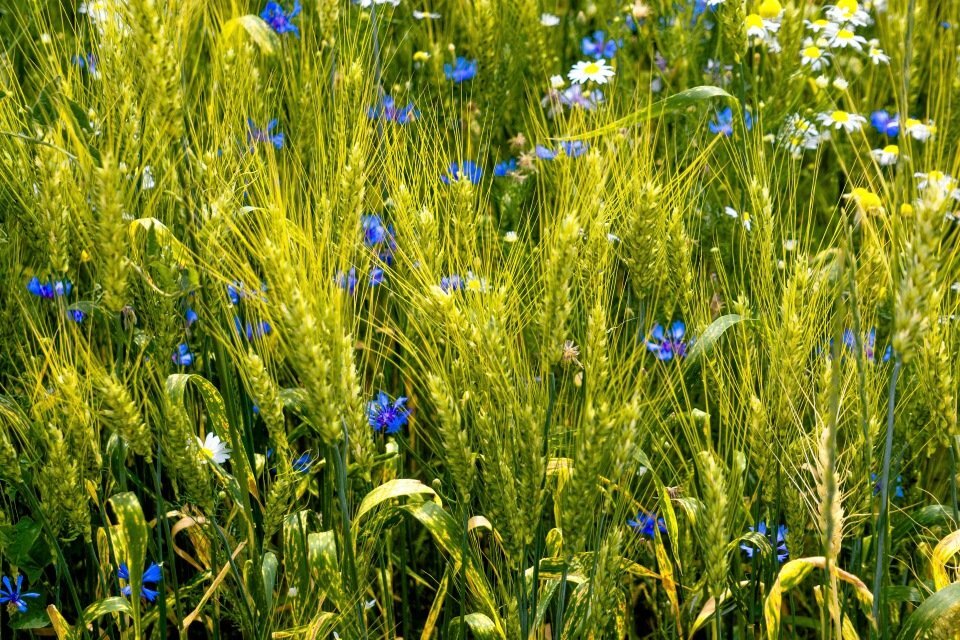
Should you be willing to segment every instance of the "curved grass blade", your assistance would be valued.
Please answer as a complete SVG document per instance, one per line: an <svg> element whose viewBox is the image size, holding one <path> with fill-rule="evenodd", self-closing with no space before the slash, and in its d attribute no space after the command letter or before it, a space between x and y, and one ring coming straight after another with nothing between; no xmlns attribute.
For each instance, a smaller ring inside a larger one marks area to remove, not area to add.
<svg viewBox="0 0 960 640"><path fill-rule="evenodd" d="M698 86L680 92L650 105L631 114L596 129L580 134L558 138L558 140L586 140L617 132L622 129L646 121L659 118L665 115L686 109L706 100L717 98L733 100L733 96L722 89L712 86Z"/></svg>
<svg viewBox="0 0 960 640"><path fill-rule="evenodd" d="M905 621L896 640L911 640L919 638L946 638L960 626L960 583L954 583L938 591L922 603Z"/></svg>
<svg viewBox="0 0 960 640"><path fill-rule="evenodd" d="M694 362L700 357L710 353L718 340L727 330L743 320L742 316L735 314L727 314L716 319L708 326L694 342L689 351L686 358L686 362L690 363Z"/></svg>

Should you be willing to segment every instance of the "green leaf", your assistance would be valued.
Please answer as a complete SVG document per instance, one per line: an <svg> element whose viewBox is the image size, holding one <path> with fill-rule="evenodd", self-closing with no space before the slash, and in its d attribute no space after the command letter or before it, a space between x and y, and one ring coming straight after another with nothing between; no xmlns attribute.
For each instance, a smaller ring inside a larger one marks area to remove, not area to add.
<svg viewBox="0 0 960 640"><path fill-rule="evenodd" d="M617 132L624 128L646 121L662 117L667 114L683 110L709 99L718 98L733 100L733 96L722 89L712 86L698 86L680 92L660 101L654 103L629 115L594 130L581 134L559 138L561 140L586 140Z"/></svg>
<svg viewBox="0 0 960 640"><path fill-rule="evenodd" d="M225 37L229 37L243 29L257 45L263 54L274 55L280 49L280 39L274 30L258 16L249 14L234 18L223 25L222 33Z"/></svg>
<svg viewBox="0 0 960 640"><path fill-rule="evenodd" d="M937 592L923 602L905 621L898 636L898 640L908 640L925 637L934 638L947 638L960 627L960 583L953 583Z"/></svg>
<svg viewBox="0 0 960 640"><path fill-rule="evenodd" d="M108 501L118 522L110 530L117 534L115 553L119 554L115 559L115 564L126 563L129 571L131 591L135 595L131 599L135 633L135 637L141 637L140 598L135 596L141 592L143 570L147 552L148 530L145 518L137 496L132 491L113 495Z"/></svg>
<svg viewBox="0 0 960 640"><path fill-rule="evenodd" d="M503 637L492 620L487 616L481 613L472 613L462 617L462 621L470 631L473 637L481 640L486 639L498 639ZM466 637L461 626L461 617L456 617L451 622L451 632L455 629L458 637Z"/></svg>
<svg viewBox="0 0 960 640"><path fill-rule="evenodd" d="M463 566L469 593L475 598L481 609L487 613L498 629L499 637L504 636L503 627L497 615L497 605L486 577L470 556L463 558L461 545L463 532L459 523L436 502L429 501L417 504L408 504L399 508L415 517L427 529L444 552L454 559L455 568L459 570Z"/></svg>
<svg viewBox="0 0 960 640"><path fill-rule="evenodd" d="M341 611L349 611L350 604L342 587L343 580L337 553L336 537L333 531L311 533L308 537L308 560L311 574L315 584L320 586L319 599L321 604L327 596L331 599Z"/></svg>
<svg viewBox="0 0 960 640"><path fill-rule="evenodd" d="M17 566L32 564L30 557L31 551L41 532L42 526L28 517L23 517L12 527L4 527L4 537L11 540L10 544L2 549L10 563Z"/></svg>
<svg viewBox="0 0 960 640"><path fill-rule="evenodd" d="M273 606L273 602L278 566L278 560L276 555L269 551L264 554L261 566L261 574L264 585L264 591L266 599L266 606L267 610L272 610Z"/></svg>
<svg viewBox="0 0 960 640"><path fill-rule="evenodd" d="M23 613L16 612L11 614L9 622L9 626L15 630L27 630L44 628L52 624L46 610L40 605L41 599L29 601L27 612Z"/></svg>
<svg viewBox="0 0 960 640"><path fill-rule="evenodd" d="M155 218L139 218L130 223L128 231L134 252L134 256L138 261L142 258L146 241L151 235L172 252L172 256L177 265L191 265L190 253L186 246L182 244L164 224Z"/></svg>
<svg viewBox="0 0 960 640"><path fill-rule="evenodd" d="M377 487L368 493L361 502L354 520L354 526L358 527L360 521L363 516L385 502L401 497L428 494L439 500L435 491L418 480L412 479L396 479L387 482Z"/></svg>
<svg viewBox="0 0 960 640"><path fill-rule="evenodd" d="M690 349L685 360L689 363L696 361L700 357L709 354L717 341L729 328L737 324L743 320L742 316L735 314L729 314L720 317L713 321L696 339Z"/></svg>
<svg viewBox="0 0 960 640"><path fill-rule="evenodd" d="M110 614L119 613L131 613L131 602L122 597L108 597L87 607L84 611L80 622L70 630L68 637L71 640L79 640L84 637L83 632L86 627L93 621L100 617Z"/></svg>

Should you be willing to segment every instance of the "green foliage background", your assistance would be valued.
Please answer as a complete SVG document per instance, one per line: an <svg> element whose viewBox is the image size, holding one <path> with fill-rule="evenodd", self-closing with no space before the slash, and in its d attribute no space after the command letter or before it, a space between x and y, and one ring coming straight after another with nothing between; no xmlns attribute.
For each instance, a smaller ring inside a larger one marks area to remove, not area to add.
<svg viewBox="0 0 960 640"><path fill-rule="evenodd" d="M277 34L257 16L262 7L234 0L136 0L99 3L116 17L100 21L67 3L26 0L0 6L0 569L41 595L0 615L3 629L69 638L199 637L288 638L558 638L953 637L960 624L954 553L960 549L957 485L957 183L959 136L958 3L890 0L865 30L891 56L888 66L839 52L823 83L800 62L806 25L825 10L817 3L784 3L777 54L745 36L744 16L765 8L728 1L700 15L693 4L460 0L363 8L338 0L310 0L294 20L300 35ZM783 146L787 118L843 110L864 115L879 107L937 125L926 143L901 134L899 162L883 168L870 155L881 137L870 129L839 131L797 156ZM562 108L550 102L551 75L565 76L594 28L620 40L614 76L596 110ZM395 435L375 432L366 407L379 391L408 398L409 423ZM648 346L653 324L686 323L686 356L661 362ZM162 564L156 602L122 596L116 569L126 562L134 594L150 561ZM374 212L394 229L396 248L389 260L364 244L363 217ZM407 125L367 116L385 93L420 111ZM26 290L31 277L73 283L70 295L44 300ZM583 156L538 160L534 144L556 148L560 140L587 141ZM454 85L442 71L459 54L478 61L476 78ZM233 451L223 465L201 458L199 440L212 431ZM452 160L482 165L481 182L441 182ZM276 118L283 148L250 139L248 119L258 130ZM779 563L776 539L753 530L785 524L789 561ZM715 135L708 124L730 105L734 135ZM645 536L627 523L643 514L664 519ZM495 178L493 164L516 155L519 171ZM170 358L183 343L194 357L189 367ZM457 274L467 286L444 291L441 278ZM352 267L359 281L352 293L339 284ZM72 59L94 53L97 74ZM561 16L556 28L540 24L544 11ZM271 329L246 337L234 323ZM231 284L247 294L231 302Z"/></svg>

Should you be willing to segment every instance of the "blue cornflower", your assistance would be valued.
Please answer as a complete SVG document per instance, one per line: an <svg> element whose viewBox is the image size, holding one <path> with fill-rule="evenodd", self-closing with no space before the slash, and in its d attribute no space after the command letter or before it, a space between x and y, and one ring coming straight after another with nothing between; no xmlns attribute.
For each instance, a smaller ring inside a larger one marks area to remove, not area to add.
<svg viewBox="0 0 960 640"><path fill-rule="evenodd" d="M582 108L586 110L591 110L604 101L604 96L602 90L594 88L584 93L584 85L578 84L573 84L560 93L559 97L560 103L571 108L576 107Z"/></svg>
<svg viewBox="0 0 960 640"><path fill-rule="evenodd" d="M239 316L234 316L234 326L238 335L242 336L246 336L247 340L251 340L255 337L259 337L269 335L272 331L272 326L266 321L261 321L255 324L248 321L244 326Z"/></svg>
<svg viewBox="0 0 960 640"><path fill-rule="evenodd" d="M708 126L711 132L717 134L722 134L729 137L733 134L733 116L731 107L727 107L717 113L716 120L709 122ZM747 131L752 130L752 117L749 111L744 110L744 123Z"/></svg>
<svg viewBox="0 0 960 640"><path fill-rule="evenodd" d="M459 275L451 274L451 275L442 277L440 283L441 290L446 293L453 291L463 290L464 286L463 280Z"/></svg>
<svg viewBox="0 0 960 640"><path fill-rule="evenodd" d="M67 311L68 317L76 323L82 323L86 317L86 313L79 309L71 309Z"/></svg>
<svg viewBox="0 0 960 640"><path fill-rule="evenodd" d="M347 273L340 271L335 278L336 282L339 287L347 290L351 294L354 294L357 282L356 269L355 267L351 267Z"/></svg>
<svg viewBox="0 0 960 640"><path fill-rule="evenodd" d="M587 151L589 147L588 143L578 140L573 140L571 141L561 141L560 145L564 153L571 158L575 158L581 155Z"/></svg>
<svg viewBox="0 0 960 640"><path fill-rule="evenodd" d="M141 594L141 598L149 602L154 602L159 594L155 587L162 579L162 571L159 565L152 562L142 575ZM117 577L128 583L122 587L121 592L123 596L131 596L132 589L129 583L130 579L129 569L126 563L121 563L117 572ZM153 584L153 588L147 586Z"/></svg>
<svg viewBox="0 0 960 640"><path fill-rule="evenodd" d="M82 55L75 55L71 58L71 62L79 68L88 72L95 79L100 77L97 57L91 53L84 56Z"/></svg>
<svg viewBox="0 0 960 640"><path fill-rule="evenodd" d="M607 40L603 31L597 30L590 36L584 37L581 41L581 50L584 55L598 59L604 58L608 60L615 56L618 48L622 43L622 40L618 41L613 39Z"/></svg>
<svg viewBox="0 0 960 640"><path fill-rule="evenodd" d="M235 281L227 286L227 293L231 303L234 306L238 306L243 299L254 296L254 290L248 289L242 281ZM265 283L261 285L261 293L260 298L263 302L267 300L265 293L268 289Z"/></svg>
<svg viewBox="0 0 960 640"><path fill-rule="evenodd" d="M868 332L863 342L864 352L867 360L871 362L875 361L876 328L871 328ZM852 351L856 351L856 339L852 329L846 329L843 333L842 337L844 345ZM892 355L892 346L888 345L882 356L882 362L887 362Z"/></svg>
<svg viewBox="0 0 960 640"><path fill-rule="evenodd" d="M776 549L778 562L782 563L789 557L785 537L788 530L785 525L779 525L777 529L776 540ZM765 521L760 521L755 529L749 526L750 530L767 537L767 525ZM744 543L739 546L746 554L748 558L753 558L755 550L751 545Z"/></svg>
<svg viewBox="0 0 960 640"><path fill-rule="evenodd" d="M25 598L38 598L40 594L31 592L23 593L23 575L18 574L16 580L16 587L12 586L10 580L7 576L2 576L2 586L0 586L0 604L5 604L11 607L16 607L19 612L23 613L27 612L28 608Z"/></svg>
<svg viewBox="0 0 960 640"><path fill-rule="evenodd" d="M466 160L461 163L455 162L451 163L448 170L448 174L441 176L441 180L446 184L450 184L463 179L469 180L472 184L478 184L482 177L482 168L472 161Z"/></svg>
<svg viewBox="0 0 960 640"><path fill-rule="evenodd" d="M308 473L315 461L312 457L309 452L304 452L292 462L292 466L293 470L300 473Z"/></svg>
<svg viewBox="0 0 960 640"><path fill-rule="evenodd" d="M368 404L367 409L368 422L375 431L391 434L398 432L408 421L410 413L404 406L408 398L402 396L391 402L389 397L384 391L379 391L376 397Z"/></svg>
<svg viewBox="0 0 960 640"><path fill-rule="evenodd" d="M382 268L378 267L372 267L369 277L369 282L370 286L377 286L383 283L385 279L385 272Z"/></svg>
<svg viewBox="0 0 960 640"><path fill-rule="evenodd" d="M655 538L655 531L659 530L661 534L666 534L667 530L663 518L658 518L656 512L647 513L643 512L639 512L636 517L627 521L628 525L641 535L651 538Z"/></svg>
<svg viewBox="0 0 960 640"><path fill-rule="evenodd" d="M302 9L299 1L295 1L293 7L289 13L285 13L282 6L276 2L270 0L259 15L277 34L292 33L299 38L299 31L297 26L292 23L292 19L298 15Z"/></svg>
<svg viewBox="0 0 960 640"><path fill-rule="evenodd" d="M669 334L665 331L663 325L655 324L651 331L650 338L646 340L647 349L660 360L667 361L676 357L681 358L685 356L688 344L683 340L685 336L685 324L681 321L674 321L671 325Z"/></svg>
<svg viewBox="0 0 960 640"><path fill-rule="evenodd" d="M185 343L181 343L177 348L177 349L172 355L172 361L179 366L188 367L192 365L194 361L194 354L189 349L188 345Z"/></svg>
<svg viewBox="0 0 960 640"><path fill-rule="evenodd" d="M32 294L36 296L48 299L52 299L56 297L68 296L72 290L72 284L68 281L57 281L41 283L35 275L28 283L26 288Z"/></svg>
<svg viewBox="0 0 960 640"><path fill-rule="evenodd" d="M199 320L198 315L193 309L188 307L185 312L184 315L185 322L187 327L190 327Z"/></svg>
<svg viewBox="0 0 960 640"><path fill-rule="evenodd" d="M517 171L518 166L516 158L510 158L510 159L496 163L493 172L496 177L505 177L512 173Z"/></svg>
<svg viewBox="0 0 960 640"><path fill-rule="evenodd" d="M897 474L894 495L894 499L903 499L905 494L902 484L902 476L898 475ZM876 473L871 473L870 478L874 483L874 496L880 495L882 488L882 482L877 477Z"/></svg>
<svg viewBox="0 0 960 640"><path fill-rule="evenodd" d="M448 63L444 64L444 73L447 78L458 84L474 78L477 72L477 60L472 60L462 57L457 57L455 64Z"/></svg>
<svg viewBox="0 0 960 640"><path fill-rule="evenodd" d="M398 108L394 98L389 95L384 95L379 104L368 108L368 117L372 119L382 119L403 125L419 118L420 112L416 109L412 103L408 103L406 107Z"/></svg>
<svg viewBox="0 0 960 640"><path fill-rule="evenodd" d="M285 140L285 134L281 132L274 133L273 130L278 126L278 120L274 119L270 120L265 129L258 129L252 119L248 118L248 139L252 142L270 142L278 150L283 148Z"/></svg>
<svg viewBox="0 0 960 640"><path fill-rule="evenodd" d="M535 145L535 153L538 158L545 160L552 160L556 157L558 153L555 149L551 149L547 147L540 145Z"/></svg>
<svg viewBox="0 0 960 640"><path fill-rule="evenodd" d="M899 131L899 119L897 115L892 115L885 110L877 110L871 113L870 120L871 124L874 128L878 132L892 138L897 138Z"/></svg>
<svg viewBox="0 0 960 640"><path fill-rule="evenodd" d="M364 242L368 248L374 248L381 244L387 243L392 245L393 241L393 230L383 222L382 218L375 214L361 216L361 227L364 237Z"/></svg>

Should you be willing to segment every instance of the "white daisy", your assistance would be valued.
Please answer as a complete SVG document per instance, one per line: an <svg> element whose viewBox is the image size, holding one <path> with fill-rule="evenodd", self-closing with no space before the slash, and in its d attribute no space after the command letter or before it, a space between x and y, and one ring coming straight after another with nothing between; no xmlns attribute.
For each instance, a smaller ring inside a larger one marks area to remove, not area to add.
<svg viewBox="0 0 960 640"><path fill-rule="evenodd" d="M863 47L867 42L864 37L856 34L852 31L842 27L829 42L829 45L834 48L844 49L848 47L858 52L863 52Z"/></svg>
<svg viewBox="0 0 960 640"><path fill-rule="evenodd" d="M867 119L861 115L840 110L836 110L832 112L825 112L818 114L817 119L825 126L829 128L842 129L849 133L860 130Z"/></svg>
<svg viewBox="0 0 960 640"><path fill-rule="evenodd" d="M875 39L871 39L869 43L868 55L871 61L874 65L889 64L890 60L889 56L878 46L879 42Z"/></svg>
<svg viewBox="0 0 960 640"><path fill-rule="evenodd" d="M222 464L230 458L231 450L226 444L221 441L219 437L212 432L208 432L204 440L197 439L200 450L199 454L202 462L212 461L218 464Z"/></svg>
<svg viewBox="0 0 960 640"><path fill-rule="evenodd" d="M740 219L742 224L747 231L750 231L752 227L751 221L748 213L744 213L742 216L737 210L729 206L724 206L724 213L728 216L736 219Z"/></svg>
<svg viewBox="0 0 960 640"><path fill-rule="evenodd" d="M554 89L559 89L563 88L566 84L564 78L560 75L555 75L550 78L551 87Z"/></svg>
<svg viewBox="0 0 960 640"><path fill-rule="evenodd" d="M832 40L839 30L839 26L834 23L824 19L820 19L813 21L806 20L805 25L809 30L815 34L819 34L827 40Z"/></svg>
<svg viewBox="0 0 960 640"><path fill-rule="evenodd" d="M861 8L855 0L839 0L836 5L826 7L826 15L829 20L838 24L865 27L872 23L869 13Z"/></svg>
<svg viewBox="0 0 960 640"><path fill-rule="evenodd" d="M553 14L547 13L542 13L540 17L540 22L542 26L548 27L552 27L556 26L560 24L560 17Z"/></svg>
<svg viewBox="0 0 960 640"><path fill-rule="evenodd" d="M925 142L931 138L936 131L936 127L931 120L925 123L913 118L907 118L905 125L905 131L914 139L918 141Z"/></svg>
<svg viewBox="0 0 960 640"><path fill-rule="evenodd" d="M937 170L934 170L927 173L916 172L913 176L918 179L918 189L925 191L931 189L943 192L950 192L952 197L958 198L957 181L950 175Z"/></svg>
<svg viewBox="0 0 960 640"><path fill-rule="evenodd" d="M480 278L470 271L468 271L464 280L465 290L473 292L486 292L488 288L486 279Z"/></svg>
<svg viewBox="0 0 960 640"><path fill-rule="evenodd" d="M836 77L832 83L835 88L841 91L846 91L849 85L845 79L840 77Z"/></svg>
<svg viewBox="0 0 960 640"><path fill-rule="evenodd" d="M881 148L874 149L871 151L871 155L877 163L883 166L890 166L896 163L899 157L899 146L891 144Z"/></svg>
<svg viewBox="0 0 960 640"><path fill-rule="evenodd" d="M607 83L615 74L613 67L607 65L605 59L601 58L594 61L578 61L572 68L568 74L568 78L575 84L583 84L591 81L601 84Z"/></svg>
<svg viewBox="0 0 960 640"><path fill-rule="evenodd" d="M817 148L821 140L821 135L816 126L811 122L798 114L793 114L788 118L780 135L781 144L787 148L794 157L799 157L806 150L812 150Z"/></svg>
<svg viewBox="0 0 960 640"><path fill-rule="evenodd" d="M816 46L812 40L808 38L805 42L803 47L800 52L802 65L810 67L813 71L819 71L830 65L829 53Z"/></svg>
<svg viewBox="0 0 960 640"><path fill-rule="evenodd" d="M517 242L519 238L517 233L514 231L507 231L504 235L503 240L506 242L511 244Z"/></svg>
<svg viewBox="0 0 960 640"><path fill-rule="evenodd" d="M767 19L756 13L746 15L744 23L746 28L747 35L765 40L773 34L779 31L780 25L779 21Z"/></svg>
<svg viewBox="0 0 960 640"><path fill-rule="evenodd" d="M432 20L442 18L441 14L432 12L426 12L418 10L414 10L412 13L413 17L418 20L430 19Z"/></svg>

